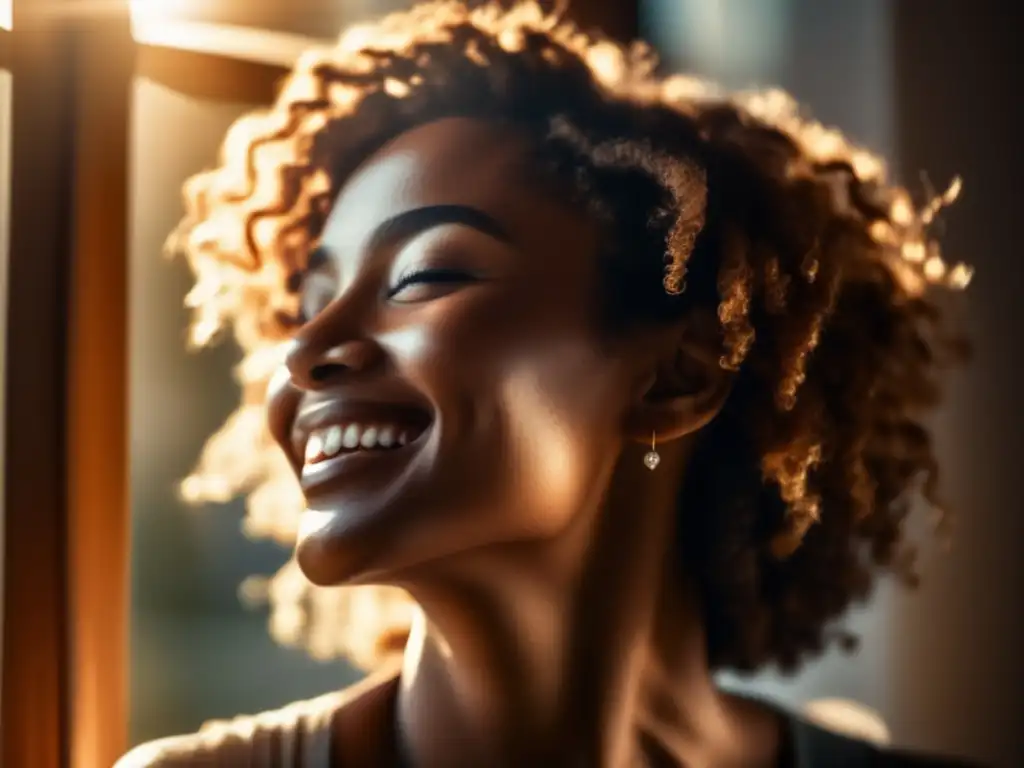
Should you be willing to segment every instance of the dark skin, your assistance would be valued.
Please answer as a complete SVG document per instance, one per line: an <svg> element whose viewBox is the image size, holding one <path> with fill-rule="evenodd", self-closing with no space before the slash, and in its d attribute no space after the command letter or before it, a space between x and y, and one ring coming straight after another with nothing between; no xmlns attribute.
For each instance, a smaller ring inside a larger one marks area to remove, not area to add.
<svg viewBox="0 0 1024 768"><path fill-rule="evenodd" d="M302 482L308 505L299 535L297 558L306 575L318 585L385 583L406 589L421 607L399 675L385 674L365 684L335 718L337 763L392 762L400 746L416 766L635 766L780 766L782 724L776 712L716 690L707 662L701 616L674 547L677 499L695 434L721 409L731 382L718 365L718 342L704 317L614 334L598 326L598 231L556 191L526 172L528 146L511 128L455 117L412 129L370 156L347 181L332 211L302 295L306 320L270 393L271 426ZM357 451L307 465L304 455L313 430L353 421L408 434L408 444L388 451ZM653 472L643 465L654 434L662 461Z"/></svg>

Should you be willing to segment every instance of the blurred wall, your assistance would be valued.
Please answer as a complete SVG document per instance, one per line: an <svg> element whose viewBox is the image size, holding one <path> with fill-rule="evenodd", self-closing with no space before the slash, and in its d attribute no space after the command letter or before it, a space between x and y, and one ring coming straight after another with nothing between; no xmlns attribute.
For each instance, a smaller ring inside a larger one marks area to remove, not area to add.
<svg viewBox="0 0 1024 768"><path fill-rule="evenodd" d="M955 0L934 0L928 3L893 3L897 164L905 180L917 184L925 172L938 187L957 173L964 178L964 193L944 218L946 251L977 267L965 306L976 359L965 375L956 378L939 432L947 498L958 516L953 551L947 556L932 556L921 595L898 600L887 625L891 664L888 691L892 724L906 740L973 755L993 765L1015 768L1024 764L1024 547L1024 504L1021 500L1024 415L1020 400L1024 385L1021 333L1024 280L1020 222L1024 198L1024 156L1022 152L1024 71L1020 64L1021 24L991 5Z"/></svg>

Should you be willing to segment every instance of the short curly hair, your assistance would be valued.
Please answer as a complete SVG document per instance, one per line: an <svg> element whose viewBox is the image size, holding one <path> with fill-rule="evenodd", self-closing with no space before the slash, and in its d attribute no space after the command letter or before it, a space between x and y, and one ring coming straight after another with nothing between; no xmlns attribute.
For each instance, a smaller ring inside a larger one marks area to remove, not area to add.
<svg viewBox="0 0 1024 768"><path fill-rule="evenodd" d="M535 141L537 168L555 179L605 228L606 308L614 325L672 321L697 308L709 308L720 321L723 367L734 371L735 386L721 414L700 436L680 504L680 555L701 596L711 666L749 672L773 663L788 671L844 635L835 624L852 602L866 597L880 571L914 581L913 554L902 527L915 497L938 509L936 458L923 418L940 401L939 372L966 356L966 344L949 326L941 295L968 284L969 269L946 264L929 232L937 214L957 189L915 206L906 190L887 182L883 163L839 134L801 116L792 100L779 91L727 95L689 76L658 77L653 51L640 43L626 47L587 33L532 1L510 9L442 0L347 31L335 46L304 55L268 110L242 117L227 134L218 167L190 178L185 187L186 217L170 243L195 272L193 342L204 344L229 325L246 355L240 369L243 404L208 444L195 474L182 485L187 499L210 501L248 493L248 532L292 543L303 500L287 466L266 432L262 411L266 383L299 319L296 300L306 263L340 187L358 162L389 139L418 124L448 116L480 117L513 125ZM408 619L408 597L387 587L316 589L303 580L294 562L260 586L272 605L271 630L282 641L305 644L317 656L346 655L365 667L398 642L377 643Z"/></svg>

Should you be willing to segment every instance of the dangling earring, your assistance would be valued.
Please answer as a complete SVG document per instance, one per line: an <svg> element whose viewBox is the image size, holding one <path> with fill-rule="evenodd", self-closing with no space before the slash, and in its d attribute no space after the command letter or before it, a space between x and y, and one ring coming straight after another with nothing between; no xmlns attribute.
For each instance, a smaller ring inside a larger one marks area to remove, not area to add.
<svg viewBox="0 0 1024 768"><path fill-rule="evenodd" d="M652 433L651 450L645 454L643 461L646 467L652 471L657 467L660 462L660 456L656 449L656 431Z"/></svg>

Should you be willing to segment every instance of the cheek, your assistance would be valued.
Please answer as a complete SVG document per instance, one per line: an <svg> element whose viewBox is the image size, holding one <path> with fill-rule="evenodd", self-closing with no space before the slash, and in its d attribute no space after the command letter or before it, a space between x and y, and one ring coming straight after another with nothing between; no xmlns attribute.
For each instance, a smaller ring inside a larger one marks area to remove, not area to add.
<svg viewBox="0 0 1024 768"><path fill-rule="evenodd" d="M484 287L480 289L468 289L429 303L411 308L395 329L382 335L379 340L389 351L401 373L423 388L426 394L440 402L454 396L469 394L475 399L482 391L493 390L515 359L543 347L553 328L557 330L559 321L539 311L524 310L523 301L514 297L517 292Z"/></svg>
<svg viewBox="0 0 1024 768"><path fill-rule="evenodd" d="M506 429L507 464L529 502L525 505L537 511L537 523L553 533L568 521L565 516L585 506L605 489L621 447L622 389L613 366L579 345L551 341L544 353L520 360L504 379L501 390L501 401Z"/></svg>
<svg viewBox="0 0 1024 768"><path fill-rule="evenodd" d="M507 302L482 290L475 296L469 292L417 309L416 322L387 336L386 342L403 374L421 387L437 406L447 435L428 483L445 495L443 506L458 517L455 506L468 512L469 538L497 536L501 539L555 535L591 497L602 493L619 451L624 399L621 370L599 352L598 340L584 311L563 303L536 302L526 313L521 296ZM461 478L458 483L448 484L450 477Z"/></svg>
<svg viewBox="0 0 1024 768"><path fill-rule="evenodd" d="M480 348L486 348L492 335L499 327L493 309L480 293L470 289L425 304L409 307L397 321L394 329L381 334L380 341L387 348L398 365L414 376L419 370L442 369L456 376L474 361Z"/></svg>

